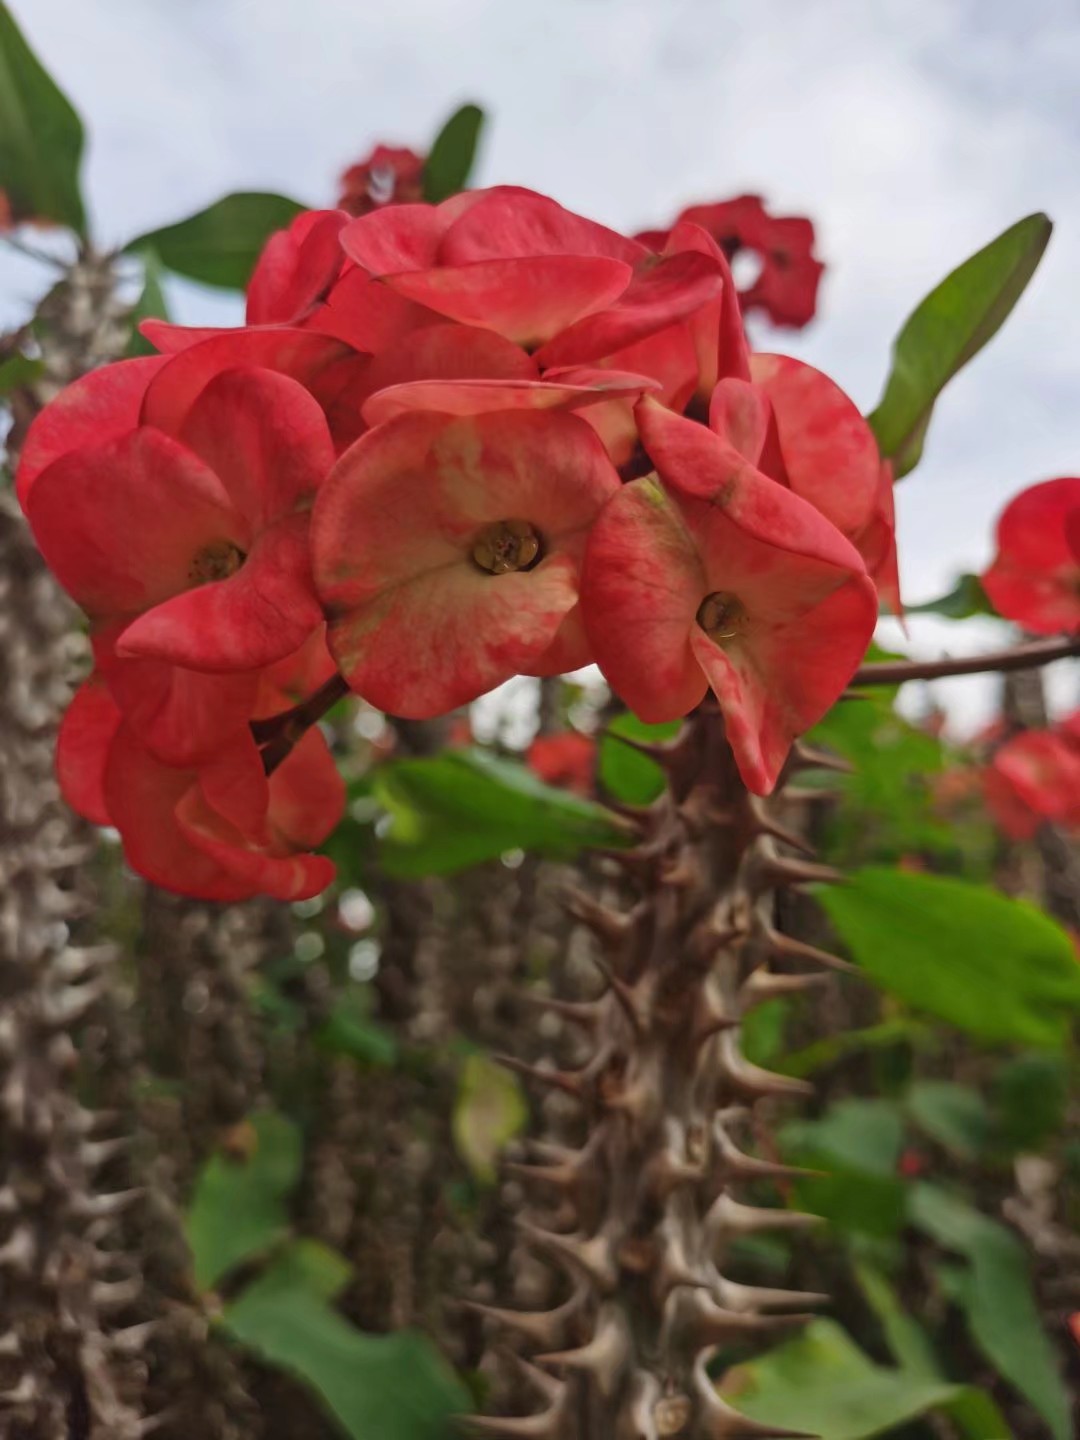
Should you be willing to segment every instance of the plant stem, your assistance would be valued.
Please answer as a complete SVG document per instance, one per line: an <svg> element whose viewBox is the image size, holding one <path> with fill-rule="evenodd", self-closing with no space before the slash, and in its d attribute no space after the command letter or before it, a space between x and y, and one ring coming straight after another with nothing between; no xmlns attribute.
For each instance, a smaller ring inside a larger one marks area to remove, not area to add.
<svg viewBox="0 0 1080 1440"><path fill-rule="evenodd" d="M341 699L350 692L341 674L335 674L303 702L273 716L252 721L250 727L256 743L261 749L264 769L268 777L282 763L307 730L316 723Z"/></svg>
<svg viewBox="0 0 1080 1440"><path fill-rule="evenodd" d="M1013 671L1048 664L1058 660L1080 655L1080 636L1035 641L972 657L926 661L912 660L868 663L859 668L851 682L853 686L884 684L899 684L909 680L927 680L979 673Z"/></svg>

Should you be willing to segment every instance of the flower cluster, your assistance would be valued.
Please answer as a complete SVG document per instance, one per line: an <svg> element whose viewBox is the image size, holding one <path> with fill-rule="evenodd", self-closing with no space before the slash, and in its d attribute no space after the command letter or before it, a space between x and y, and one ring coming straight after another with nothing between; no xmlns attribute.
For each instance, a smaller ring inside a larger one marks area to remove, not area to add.
<svg viewBox="0 0 1080 1440"><path fill-rule="evenodd" d="M815 238L812 221L803 217L776 217L767 211L760 196L746 195L727 200L692 206L681 212L677 223L694 223L711 234L729 261L745 253L758 265L755 276L740 290L740 303L744 313L762 312L774 325L797 329L805 327L815 316L818 290L824 266L813 254ZM644 232L637 238L657 248L663 248L668 232Z"/></svg>
<svg viewBox="0 0 1080 1440"><path fill-rule="evenodd" d="M863 658L882 598L898 607L891 476L854 404L825 375L794 359L749 353L727 259L704 228L682 220L654 250L520 188L497 187L433 204L383 204L353 218L340 210L306 213L269 242L249 286L246 325L230 331L144 324L160 355L119 362L79 380L42 412L25 441L17 489L45 559L90 618L97 671L74 702L61 738L59 769L65 794L83 814L119 829L132 867L160 884L222 899L259 891L296 899L327 883L329 862L310 854L341 815L343 792L305 699L336 675L376 708L414 720L452 711L514 675L552 676L596 661L618 695L647 722L677 719L714 690L745 782L759 794L773 787L794 737L829 709Z"/></svg>
<svg viewBox="0 0 1080 1440"><path fill-rule="evenodd" d="M1030 839L1045 821L1070 829L1080 826L1080 711L1050 729L1022 731L1008 739L997 748L982 774L984 798L992 816L1003 833L1013 840Z"/></svg>
<svg viewBox="0 0 1080 1440"><path fill-rule="evenodd" d="M983 587L998 613L1037 634L1080 633L1080 477L1062 477L1031 486L1014 498L1000 516L997 528L997 554L982 578Z"/></svg>

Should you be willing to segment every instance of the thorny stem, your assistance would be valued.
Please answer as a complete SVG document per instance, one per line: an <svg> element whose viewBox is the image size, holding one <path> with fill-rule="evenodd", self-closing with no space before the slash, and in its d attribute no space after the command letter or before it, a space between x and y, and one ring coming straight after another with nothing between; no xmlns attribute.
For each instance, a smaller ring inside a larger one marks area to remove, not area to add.
<svg viewBox="0 0 1080 1440"><path fill-rule="evenodd" d="M859 668L850 683L854 686L902 683L909 680L926 680L986 672L1005 672L1025 669L1080 655L1080 636L1036 641L972 657L934 661L905 661L868 663Z"/></svg>
<svg viewBox="0 0 1080 1440"><path fill-rule="evenodd" d="M340 674L335 674L306 700L287 710L266 718L252 721L250 727L254 738L261 751L265 773L270 776L286 758L308 729L319 721L337 702L349 693L348 685Z"/></svg>

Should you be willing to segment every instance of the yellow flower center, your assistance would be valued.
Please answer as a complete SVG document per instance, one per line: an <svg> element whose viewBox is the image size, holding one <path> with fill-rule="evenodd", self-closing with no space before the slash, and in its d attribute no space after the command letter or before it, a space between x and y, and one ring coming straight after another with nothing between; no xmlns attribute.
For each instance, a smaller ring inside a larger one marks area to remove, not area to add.
<svg viewBox="0 0 1080 1440"><path fill-rule="evenodd" d="M195 555L189 568L188 577L193 586L229 578L243 565L246 556L232 541L220 540L205 546Z"/></svg>
<svg viewBox="0 0 1080 1440"><path fill-rule="evenodd" d="M510 519L492 523L479 532L474 539L471 551L471 558L478 568L492 575L497 575L529 569L539 559L541 548L540 536L529 521Z"/></svg>
<svg viewBox="0 0 1080 1440"><path fill-rule="evenodd" d="M730 592L717 591L710 594L703 600L697 612L696 619L698 624L712 640L720 645L745 633L749 619L748 612L739 598Z"/></svg>

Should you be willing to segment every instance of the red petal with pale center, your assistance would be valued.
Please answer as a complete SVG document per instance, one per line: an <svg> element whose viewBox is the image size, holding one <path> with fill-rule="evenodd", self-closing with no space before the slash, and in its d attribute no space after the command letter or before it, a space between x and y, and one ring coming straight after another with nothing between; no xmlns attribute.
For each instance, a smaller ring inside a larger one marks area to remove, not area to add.
<svg viewBox="0 0 1080 1440"><path fill-rule="evenodd" d="M639 717L649 722L673 720L689 712L703 697L708 687L690 645L690 633L706 590L702 563L678 506L653 476L627 483L604 507L588 535L581 581L581 607L594 658L612 687Z"/></svg>
<svg viewBox="0 0 1080 1440"><path fill-rule="evenodd" d="M852 536L869 524L879 497L880 458L874 434L850 398L823 373L793 358L776 355L756 354L750 359L753 383L763 391L772 405L786 477L792 490L816 506L845 534Z"/></svg>
<svg viewBox="0 0 1080 1440"><path fill-rule="evenodd" d="M277 522L257 536L239 569L226 579L200 584L148 609L125 630L116 643L119 655L154 658L194 670L225 672L249 670L271 664L299 648L321 622L322 613L312 588L307 540L308 516L294 515Z"/></svg>
<svg viewBox="0 0 1080 1440"><path fill-rule="evenodd" d="M378 354L409 330L437 322L441 317L397 294L379 279L375 279L362 269L354 268L344 274L333 287L325 304L318 309L308 323L308 328L341 341L356 350L368 354Z"/></svg>
<svg viewBox="0 0 1080 1440"><path fill-rule="evenodd" d="M688 252L653 261L636 274L615 305L577 321L545 344L535 354L542 367L592 362L641 340L690 315L719 298L723 284L717 265L708 257Z"/></svg>
<svg viewBox="0 0 1080 1440"><path fill-rule="evenodd" d="M547 373L564 375L563 380L430 380L394 385L373 395L363 406L363 419L373 427L397 416L416 411L437 411L448 415L464 416L514 409L555 409L574 410L610 401L616 395L629 405L644 392L658 388L657 383L644 376L623 374L619 372L583 369Z"/></svg>
<svg viewBox="0 0 1080 1440"><path fill-rule="evenodd" d="M310 849L322 843L343 818L347 798L345 786L325 739L318 729L311 729L301 739L271 777L269 818L272 829L295 849Z"/></svg>
<svg viewBox="0 0 1080 1440"><path fill-rule="evenodd" d="M750 382L730 377L718 382L712 393L709 409L709 427L727 444L752 465L758 466L766 443L771 417L771 407L763 390Z"/></svg>
<svg viewBox="0 0 1080 1440"><path fill-rule="evenodd" d="M249 521L255 533L294 510L301 501L312 496L335 461L334 449L324 415L313 397L296 381L268 370L234 369L215 376L197 398L183 426L180 439L216 473L236 509Z"/></svg>
<svg viewBox="0 0 1080 1440"><path fill-rule="evenodd" d="M225 332L190 346L172 357L153 378L144 398L141 418L143 423L177 435L194 401L210 381L225 370L241 367L257 367L288 375L313 390L321 376L348 353L341 343L314 331L285 327L267 327L259 329L240 329Z"/></svg>
<svg viewBox="0 0 1080 1440"><path fill-rule="evenodd" d="M726 257L711 235L701 226L681 220L671 231L664 249L665 254L697 253L707 256L717 268L722 281L722 288L718 299L701 309L689 322L699 359L698 393L705 398L709 396L717 379L729 377L745 380L750 378L749 351L742 314L733 277Z"/></svg>
<svg viewBox="0 0 1080 1440"><path fill-rule="evenodd" d="M624 262L603 256L554 255L493 260L387 275L383 279L394 291L455 321L493 331L530 348L549 339L581 317L606 306L626 290L634 273Z"/></svg>
<svg viewBox="0 0 1080 1440"><path fill-rule="evenodd" d="M286 229L273 234L264 247L248 285L246 319L248 325L296 323L305 318L319 301L323 299L341 270L344 260L339 234L349 219L342 211L323 210L303 213Z"/></svg>
<svg viewBox="0 0 1080 1440"><path fill-rule="evenodd" d="M231 541L243 548L248 544L249 527L232 507L218 479L196 457L163 434L145 427L99 447L62 456L36 479L28 500L28 515L38 543L57 579L91 616L107 616L140 612L187 588L196 556L208 545Z"/></svg>
<svg viewBox="0 0 1080 1440"><path fill-rule="evenodd" d="M439 251L439 264L454 265L505 258L561 255L610 257L635 267L647 258L648 253L642 245L565 208L546 196L514 187L500 187L475 195L467 211L448 229Z"/></svg>
<svg viewBox="0 0 1080 1440"><path fill-rule="evenodd" d="M61 456L86 447L97 446L123 435L137 426L143 397L150 382L166 362L164 358L151 356L112 363L93 371L70 384L41 411L30 426L21 452L16 481L17 497L25 510L31 486L41 472Z"/></svg>
<svg viewBox="0 0 1080 1440"><path fill-rule="evenodd" d="M68 805L84 818L97 825L110 825L112 821L107 808L104 789L104 773L109 748L121 722L121 713L100 676L92 675L76 692L62 720L57 738L56 769L61 792Z"/></svg>
<svg viewBox="0 0 1080 1440"><path fill-rule="evenodd" d="M577 600L575 541L619 482L592 430L571 415L514 410L459 419L420 413L400 416L366 435L342 457L316 502L311 538L316 582L331 619L328 644L353 688L380 707L410 717L433 715L462 703L539 660ZM484 527L502 520L528 521L541 537L542 557L531 569L497 575L486 574L472 559L472 547Z"/></svg>

